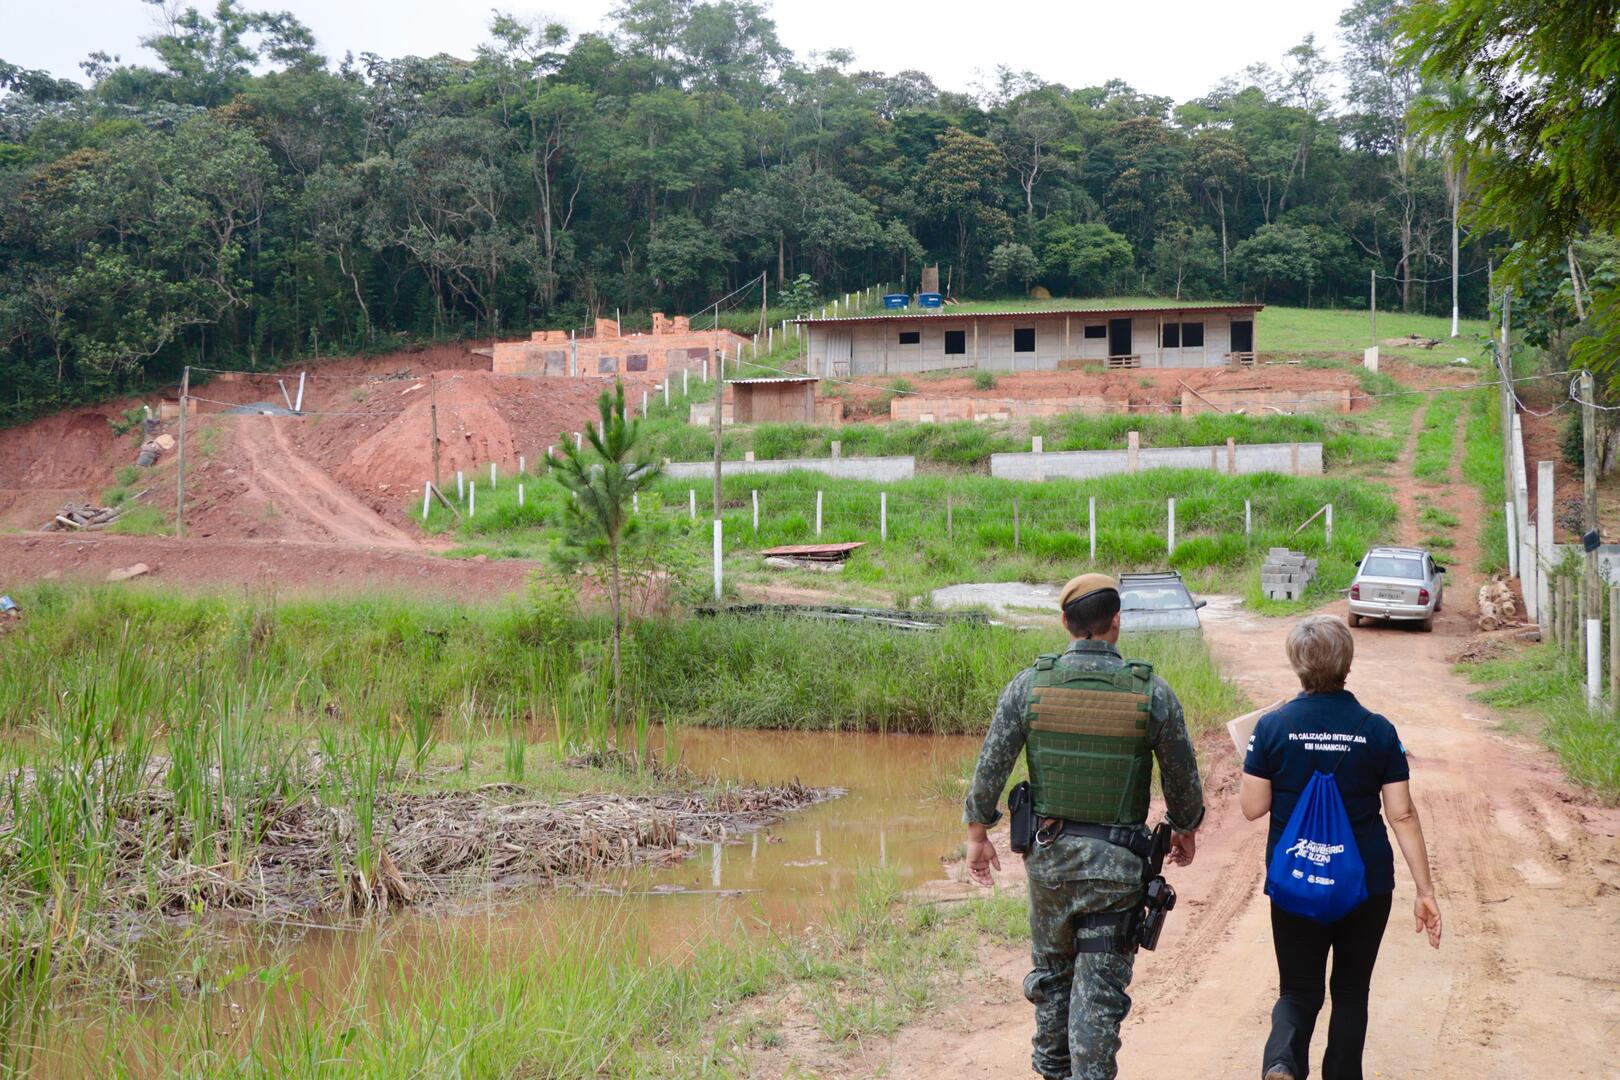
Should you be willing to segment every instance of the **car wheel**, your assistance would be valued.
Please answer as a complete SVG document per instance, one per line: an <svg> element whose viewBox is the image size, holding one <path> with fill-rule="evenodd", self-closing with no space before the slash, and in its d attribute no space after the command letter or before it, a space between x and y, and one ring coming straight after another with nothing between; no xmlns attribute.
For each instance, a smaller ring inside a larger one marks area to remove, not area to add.
<svg viewBox="0 0 1620 1080"><path fill-rule="evenodd" d="M1433 631L1434 625L1434 620L1432 615L1422 620L1419 624L1419 628L1420 632L1428 633Z"/></svg>
<svg viewBox="0 0 1620 1080"><path fill-rule="evenodd" d="M1362 622L1362 618L1359 614L1351 613L1348 617L1348 622L1351 627L1359 627Z"/></svg>

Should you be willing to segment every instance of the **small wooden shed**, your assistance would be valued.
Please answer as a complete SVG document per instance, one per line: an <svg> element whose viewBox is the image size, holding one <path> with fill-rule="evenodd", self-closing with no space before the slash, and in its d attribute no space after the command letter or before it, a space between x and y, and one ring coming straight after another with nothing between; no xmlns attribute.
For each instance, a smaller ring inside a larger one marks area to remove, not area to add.
<svg viewBox="0 0 1620 1080"><path fill-rule="evenodd" d="M726 385L732 400L731 416L735 423L796 423L813 424L818 422L816 388L819 379L812 377L778 377L733 380Z"/></svg>

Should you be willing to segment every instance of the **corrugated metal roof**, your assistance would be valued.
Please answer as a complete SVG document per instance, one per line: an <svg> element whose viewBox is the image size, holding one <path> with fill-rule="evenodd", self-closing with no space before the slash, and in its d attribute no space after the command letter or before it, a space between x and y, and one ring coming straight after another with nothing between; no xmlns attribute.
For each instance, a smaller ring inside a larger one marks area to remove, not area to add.
<svg viewBox="0 0 1620 1080"><path fill-rule="evenodd" d="M764 377L733 379L726 380L729 385L791 384L815 383L820 381L819 377L803 376L794 376L790 377Z"/></svg>
<svg viewBox="0 0 1620 1080"><path fill-rule="evenodd" d="M1263 309L1264 304L1188 304L1164 306L1139 306L1108 308L1038 308L1009 311L952 311L947 308L935 309L909 309L905 311L830 317L799 317L795 322L809 325L896 321L945 318L966 319L1028 319L1034 317L1048 317L1081 315L1095 318L1180 313L1253 313Z"/></svg>

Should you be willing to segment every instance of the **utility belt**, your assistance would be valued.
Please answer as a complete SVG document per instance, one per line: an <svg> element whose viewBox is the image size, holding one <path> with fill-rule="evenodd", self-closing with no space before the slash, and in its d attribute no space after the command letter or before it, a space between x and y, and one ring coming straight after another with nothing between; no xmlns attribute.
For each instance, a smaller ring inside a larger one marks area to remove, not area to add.
<svg viewBox="0 0 1620 1080"><path fill-rule="evenodd" d="M1060 836L1075 836L1102 840L1126 849L1139 858L1146 860L1152 853L1153 837L1138 827L1116 826L1051 819L1047 819L1034 830L1033 844L1040 847L1047 847Z"/></svg>
<svg viewBox="0 0 1620 1080"><path fill-rule="evenodd" d="M1127 849L1144 861L1142 904L1130 911L1094 913L1076 919L1076 928L1095 932L1076 936L1075 947L1078 953L1114 952L1132 954L1139 948L1156 949L1167 913L1175 907L1176 893L1162 875L1163 862L1170 845L1171 827L1166 821L1147 834L1141 828L1050 819L1036 826L1029 783L1025 781L1015 786L1009 794L1011 845L1014 852L1027 856L1032 847L1047 847L1060 836L1075 836L1099 839Z"/></svg>

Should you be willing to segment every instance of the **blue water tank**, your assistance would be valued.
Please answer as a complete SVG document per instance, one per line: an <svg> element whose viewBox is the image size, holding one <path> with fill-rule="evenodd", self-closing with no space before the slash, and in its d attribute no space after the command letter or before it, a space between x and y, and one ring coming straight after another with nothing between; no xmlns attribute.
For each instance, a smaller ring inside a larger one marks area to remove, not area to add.
<svg viewBox="0 0 1620 1080"><path fill-rule="evenodd" d="M941 308L943 304L943 299L942 294L935 292L924 292L918 294L918 303L920 308Z"/></svg>
<svg viewBox="0 0 1620 1080"><path fill-rule="evenodd" d="M899 293L893 294L884 294L882 298L884 309L906 309L909 305L909 294Z"/></svg>

